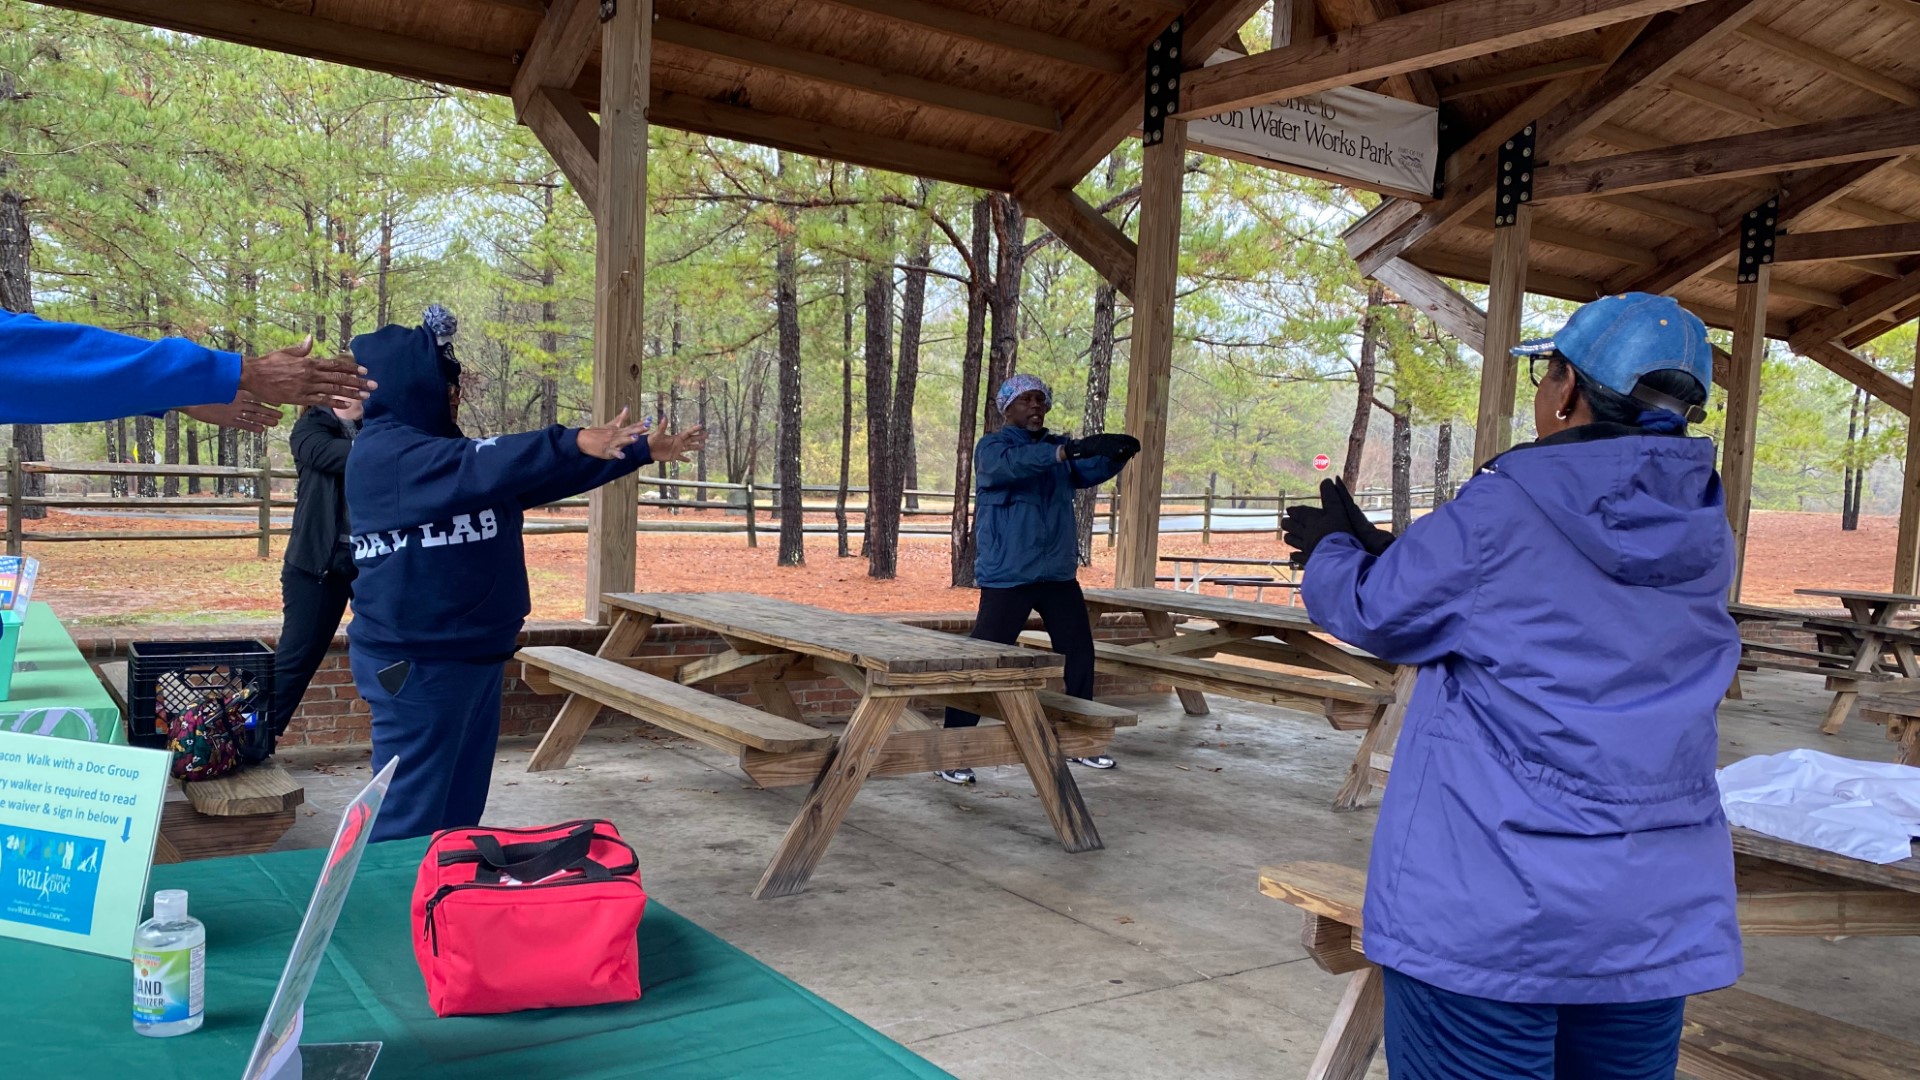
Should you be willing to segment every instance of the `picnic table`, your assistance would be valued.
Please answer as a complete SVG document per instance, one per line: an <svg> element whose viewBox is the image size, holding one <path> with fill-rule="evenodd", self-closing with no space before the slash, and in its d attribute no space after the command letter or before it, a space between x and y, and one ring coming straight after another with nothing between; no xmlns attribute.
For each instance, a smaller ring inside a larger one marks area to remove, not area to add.
<svg viewBox="0 0 1920 1080"><path fill-rule="evenodd" d="M1807 617L1803 622L1822 642L1823 650L1850 657L1845 671L1856 678L1833 676L1829 682L1836 692L1820 731L1831 735L1839 730L1858 698L1863 680L1883 670L1908 679L1920 677L1920 661L1915 660L1915 645L1920 642L1920 630L1893 626L1894 620L1906 610L1920 604L1920 596L1845 589L1799 589L1796 594L1839 600L1849 612L1850 618ZM1893 656L1894 664L1886 664L1887 655Z"/></svg>
<svg viewBox="0 0 1920 1080"><path fill-rule="evenodd" d="M1870 864L1740 828L1732 831L1740 928L1748 936L1920 936L1920 856L1885 865ZM1680 1068L1689 1075L1744 1080L1891 1080L1913 1076L1920 1048L1734 987L1690 999L1682 1038ZM1359 868L1316 862L1299 862L1263 869L1258 879L1262 893L1303 910L1301 944L1321 970L1350 977L1308 1077L1312 1080L1363 1080L1384 1036L1382 973L1365 957L1362 910L1367 874Z"/></svg>
<svg viewBox="0 0 1920 1080"><path fill-rule="evenodd" d="M1374 754L1391 752L1413 682L1413 669L1399 670L1392 664L1332 640L1299 609L1172 589L1086 589L1086 604L1094 621L1106 613L1139 612L1154 638L1135 645L1095 642L1096 670L1124 676L1145 677L1174 686L1188 715L1207 715L1206 692L1320 714L1334 729L1365 732L1348 775L1334 802L1335 809L1355 809L1385 778L1374 762ZM1214 660L1219 655L1242 657L1312 672L1285 672ZM1175 615L1207 619L1213 628L1181 630L1175 624ZM1045 647L1045 635L1028 634L1021 640L1032 647Z"/></svg>
<svg viewBox="0 0 1920 1080"><path fill-rule="evenodd" d="M743 771L764 786L812 785L753 894L757 899L799 892L819 862L851 803L868 777L1023 763L1058 836L1070 854L1103 847L1066 760L1101 752L1117 727L1138 722L1132 712L1045 692L1045 682L1063 672L1059 656L964 638L873 616L851 614L745 593L624 593L603 598L617 616L604 643L595 656L563 647L532 647L517 654L534 689L569 694L528 765L532 772L562 767L603 705L738 756ZM806 723L784 681L823 675L838 679L863 695L841 736ZM707 657L638 657L655 626L672 622L712 631L726 642L727 650ZM912 699L966 708L1004 723L970 729L943 729L910 706ZM697 688L722 677L750 684L764 707L757 709Z"/></svg>
<svg viewBox="0 0 1920 1080"><path fill-rule="evenodd" d="M200 859L255 854L269 851L295 822L296 808L304 802L304 789L283 767L268 761L244 766L225 777L196 781L170 780L156 841L155 862L165 864ZM100 665L99 679L123 716L128 714L128 663L116 662Z"/></svg>
<svg viewBox="0 0 1920 1080"><path fill-rule="evenodd" d="M1203 585L1212 584L1225 587L1230 599L1240 587L1253 588L1255 601L1264 600L1264 589L1273 588L1288 590L1288 605L1297 603L1297 570L1285 556L1266 559L1177 555L1159 556L1158 562L1174 564L1171 576L1159 576L1155 580L1169 583L1173 589L1200 594ZM1284 579L1270 574L1255 574L1243 571L1218 574L1202 571L1203 566L1256 568L1284 572Z"/></svg>

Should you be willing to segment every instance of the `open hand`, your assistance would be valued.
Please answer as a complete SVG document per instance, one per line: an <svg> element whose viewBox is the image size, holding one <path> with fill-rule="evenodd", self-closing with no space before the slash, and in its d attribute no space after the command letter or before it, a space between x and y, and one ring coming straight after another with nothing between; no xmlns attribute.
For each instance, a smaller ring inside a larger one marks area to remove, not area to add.
<svg viewBox="0 0 1920 1080"><path fill-rule="evenodd" d="M301 344L261 356L243 358L240 385L241 394L260 402L297 406L344 407L353 401L366 399L377 384L364 378L367 369L358 365L351 356L322 359L311 358L312 340L311 335Z"/></svg>
<svg viewBox="0 0 1920 1080"><path fill-rule="evenodd" d="M193 419L223 427L257 433L278 425L284 417L279 408L262 404L251 399L244 391L232 402L225 404L196 406L177 410Z"/></svg>
<svg viewBox="0 0 1920 1080"><path fill-rule="evenodd" d="M636 424L627 423L629 410L624 407L611 423L579 429L577 433L577 445L581 452L587 455L605 460L624 459L625 449L643 437L649 426L649 421L644 420Z"/></svg>
<svg viewBox="0 0 1920 1080"><path fill-rule="evenodd" d="M683 462L688 460L688 456L704 448L708 436L704 428L698 426L679 433L658 432L647 437L650 455L655 462Z"/></svg>

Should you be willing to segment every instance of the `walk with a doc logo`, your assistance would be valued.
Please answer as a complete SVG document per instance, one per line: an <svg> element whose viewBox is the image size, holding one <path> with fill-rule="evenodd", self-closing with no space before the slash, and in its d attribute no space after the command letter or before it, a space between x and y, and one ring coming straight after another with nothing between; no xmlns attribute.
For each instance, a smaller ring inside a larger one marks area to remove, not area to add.
<svg viewBox="0 0 1920 1080"><path fill-rule="evenodd" d="M91 932L104 843L97 839L16 827L0 829L0 919L83 934Z"/></svg>

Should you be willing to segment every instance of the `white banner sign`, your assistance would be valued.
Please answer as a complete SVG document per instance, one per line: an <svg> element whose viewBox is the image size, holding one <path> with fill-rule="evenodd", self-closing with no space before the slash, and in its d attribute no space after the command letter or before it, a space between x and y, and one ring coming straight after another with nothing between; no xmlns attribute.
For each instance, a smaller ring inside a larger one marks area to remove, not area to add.
<svg viewBox="0 0 1920 1080"><path fill-rule="evenodd" d="M1299 98L1212 115L1188 124L1189 141L1198 146L1229 150L1277 163L1297 165L1382 186L1420 193L1432 192L1439 155L1438 110L1380 94L1349 88L1339 88Z"/></svg>

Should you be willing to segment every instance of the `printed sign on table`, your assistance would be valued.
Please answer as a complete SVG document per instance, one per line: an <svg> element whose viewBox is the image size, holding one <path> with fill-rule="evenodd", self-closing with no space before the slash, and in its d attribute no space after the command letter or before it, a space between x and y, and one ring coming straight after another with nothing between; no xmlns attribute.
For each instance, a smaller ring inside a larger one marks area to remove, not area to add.
<svg viewBox="0 0 1920 1080"><path fill-rule="evenodd" d="M169 755L162 751L0 732L0 935L126 959L130 957L134 932L140 918L168 777Z"/></svg>

